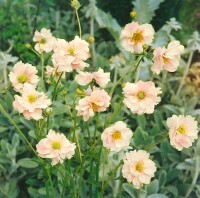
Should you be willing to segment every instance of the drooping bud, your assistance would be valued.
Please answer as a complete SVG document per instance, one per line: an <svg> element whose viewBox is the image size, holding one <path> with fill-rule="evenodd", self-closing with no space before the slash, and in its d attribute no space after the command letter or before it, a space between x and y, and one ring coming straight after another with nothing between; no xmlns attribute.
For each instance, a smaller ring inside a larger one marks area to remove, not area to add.
<svg viewBox="0 0 200 198"><path fill-rule="evenodd" d="M88 39L88 42L91 44L95 42L95 38L92 36L91 35Z"/></svg>
<svg viewBox="0 0 200 198"><path fill-rule="evenodd" d="M78 10L81 6L78 0L72 0L70 5L75 9Z"/></svg>
<svg viewBox="0 0 200 198"><path fill-rule="evenodd" d="M146 51L147 50L149 46L145 44L144 46L143 44L143 50Z"/></svg>
<svg viewBox="0 0 200 198"><path fill-rule="evenodd" d="M130 16L132 19L133 21L135 19L137 14L136 11L134 11L134 10L130 12Z"/></svg>
<svg viewBox="0 0 200 198"><path fill-rule="evenodd" d="M125 81L124 83L121 84L123 85L121 85L123 89L126 85Z"/></svg>
<svg viewBox="0 0 200 198"><path fill-rule="evenodd" d="M52 115L53 111L53 108L49 107L44 111L45 116L49 116Z"/></svg>
<svg viewBox="0 0 200 198"><path fill-rule="evenodd" d="M76 92L77 94L81 95L85 95L85 92L78 88L77 87Z"/></svg>
<svg viewBox="0 0 200 198"><path fill-rule="evenodd" d="M31 49L32 48L30 44L28 43L26 43L25 46L27 49Z"/></svg>

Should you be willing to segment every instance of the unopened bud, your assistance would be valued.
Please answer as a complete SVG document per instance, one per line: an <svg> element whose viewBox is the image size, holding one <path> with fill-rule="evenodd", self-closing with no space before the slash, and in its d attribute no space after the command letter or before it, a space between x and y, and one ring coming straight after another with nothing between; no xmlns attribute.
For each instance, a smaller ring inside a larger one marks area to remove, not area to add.
<svg viewBox="0 0 200 198"><path fill-rule="evenodd" d="M44 111L44 113L47 117L48 116L52 115L53 111L53 108L49 107Z"/></svg>
<svg viewBox="0 0 200 198"><path fill-rule="evenodd" d="M70 5L75 9L78 10L81 6L78 0L72 0Z"/></svg>
<svg viewBox="0 0 200 198"><path fill-rule="evenodd" d="M126 85L126 83L122 83L122 87L123 89Z"/></svg>
<svg viewBox="0 0 200 198"><path fill-rule="evenodd" d="M77 87L76 92L77 94L81 95L85 95L85 92L78 88Z"/></svg>
<svg viewBox="0 0 200 198"><path fill-rule="evenodd" d="M88 39L88 42L91 44L95 42L95 38L92 36L91 35Z"/></svg>
<svg viewBox="0 0 200 198"><path fill-rule="evenodd" d="M145 44L143 46L143 50L146 51L147 50L149 46Z"/></svg>
<svg viewBox="0 0 200 198"><path fill-rule="evenodd" d="M135 19L137 14L136 11L135 12L134 10L130 12L130 17L133 19Z"/></svg>
<svg viewBox="0 0 200 198"><path fill-rule="evenodd" d="M27 49L31 49L32 48L30 44L28 43L26 43L25 46Z"/></svg>

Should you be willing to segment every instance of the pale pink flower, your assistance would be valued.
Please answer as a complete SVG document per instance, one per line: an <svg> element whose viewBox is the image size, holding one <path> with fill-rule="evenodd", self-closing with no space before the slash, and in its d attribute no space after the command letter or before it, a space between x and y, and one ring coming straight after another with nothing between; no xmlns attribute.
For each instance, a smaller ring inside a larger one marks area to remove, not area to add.
<svg viewBox="0 0 200 198"><path fill-rule="evenodd" d="M48 64L46 67L46 72L45 72L47 80L47 83L50 83L50 77L52 76L56 82L57 82L62 72L58 72L57 69L58 71L58 67L50 67ZM65 78L65 74L63 73L61 77L62 78L64 79Z"/></svg>
<svg viewBox="0 0 200 198"><path fill-rule="evenodd" d="M161 70L165 70L170 72L174 72L176 71L180 61L180 55L184 50L184 46L179 43L181 42L177 41L173 41L169 43L167 48L163 47L164 48L156 48L154 51L154 56L153 61L154 59L154 63L151 68L151 69L154 73L159 74Z"/></svg>
<svg viewBox="0 0 200 198"><path fill-rule="evenodd" d="M52 34L50 30L48 29L42 28L40 32L39 33L36 29L33 39L33 41L36 42L35 49L37 51L40 53L45 52L51 52L53 50L56 40L56 38L52 36Z"/></svg>
<svg viewBox="0 0 200 198"><path fill-rule="evenodd" d="M79 85L86 85L92 82L92 80L95 80L98 85L103 88L105 88L107 84L110 80L110 73L108 72L106 73L102 70L104 69L98 68L100 69L96 72L88 73L90 72L84 72L80 71L78 75L76 75L75 79Z"/></svg>
<svg viewBox="0 0 200 198"><path fill-rule="evenodd" d="M127 127L126 123L122 122L123 121L119 121L104 130L101 136L101 138L103 142L103 146L110 150L111 151L119 152L120 151L127 148L129 146L131 139L132 135L133 135L132 131L128 128Z"/></svg>
<svg viewBox="0 0 200 198"><path fill-rule="evenodd" d="M122 173L124 178L126 178L129 183L133 183L133 184L137 190L138 189L144 185L142 184L149 184L152 177L154 177L154 172L155 174L156 168L155 164L150 158L149 160L150 154L143 150L137 150L139 151L133 150L135 151L131 151L125 154L126 156L124 160L124 164L122 168Z"/></svg>
<svg viewBox="0 0 200 198"><path fill-rule="evenodd" d="M58 163L63 163L63 162L65 158L70 159L72 158L75 153L75 147L76 149L75 143L71 143L66 137L65 135L61 133L56 133L54 130L50 129L46 137L40 140L38 144L36 145L37 153L41 156L39 157L52 159L52 163L51 161L52 166L56 165Z"/></svg>
<svg viewBox="0 0 200 198"><path fill-rule="evenodd" d="M37 71L36 67L35 67L30 64L25 63L27 64L22 63L22 61L20 61L14 65L13 69L14 70L10 72L9 77L13 87L14 87L15 91L20 92L22 91L25 83L31 84L32 86L36 87L37 84L39 80L38 76L36 75L38 71Z"/></svg>
<svg viewBox="0 0 200 198"><path fill-rule="evenodd" d="M169 128L169 132L170 144L175 148L180 151L184 148L188 148L191 147L194 140L198 138L198 129L197 122L192 116L188 115L187 116L179 115L180 116L173 115L173 116L167 119L167 125Z"/></svg>
<svg viewBox="0 0 200 198"><path fill-rule="evenodd" d="M125 87L123 88L123 92L125 97L123 102L132 112L140 115L143 114L152 114L156 105L161 101L161 98L157 95L161 93L161 89L160 88L156 88L154 82L149 81L145 82L144 82L140 80L136 83L126 83Z"/></svg>
<svg viewBox="0 0 200 198"><path fill-rule="evenodd" d="M90 117L94 116L94 112L100 112L107 111L105 110L109 107L111 98L105 90L101 90L95 87L93 90L87 90L87 94L89 94L83 98L79 100L78 106L76 106L76 110L78 111L77 115L79 116L83 116L84 121L87 121Z"/></svg>
<svg viewBox="0 0 200 198"><path fill-rule="evenodd" d="M16 95L14 97L15 99L13 103L14 110L18 111L19 113L23 113L24 117L28 120L32 119L37 120L42 119L42 109L45 109L51 105L51 100L47 98L47 96L42 92L37 92L33 86L29 84L24 84L24 87L22 92L22 96Z"/></svg>
<svg viewBox="0 0 200 198"><path fill-rule="evenodd" d="M132 52L136 52L139 53L143 52L143 45L148 45L152 43L154 36L155 31L154 30L151 24L144 24L140 25L136 22L132 22L128 24L127 24L123 30L122 31L120 37L122 44L125 50Z"/></svg>
<svg viewBox="0 0 200 198"><path fill-rule="evenodd" d="M66 72L70 72L74 69L78 71L82 70L90 65L85 62L90 56L89 49L89 44L84 40L83 40L77 36L76 35L75 39L69 42L68 42L63 39L58 39L54 50L53 58L58 66L59 66L58 69L59 72L63 71Z"/></svg>

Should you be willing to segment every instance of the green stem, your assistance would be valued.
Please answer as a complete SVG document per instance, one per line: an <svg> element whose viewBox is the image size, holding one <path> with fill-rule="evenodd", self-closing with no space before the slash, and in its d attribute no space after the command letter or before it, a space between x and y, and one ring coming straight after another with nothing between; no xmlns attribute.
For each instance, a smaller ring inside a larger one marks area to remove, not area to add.
<svg viewBox="0 0 200 198"><path fill-rule="evenodd" d="M52 102L53 102L56 96L56 90L59 83L63 74L63 72L61 72L60 77L59 75L58 81L57 81L53 91L52 98Z"/></svg>
<svg viewBox="0 0 200 198"><path fill-rule="evenodd" d="M110 94L111 98L114 91L117 86L121 81L121 79L122 81L124 77L131 72L132 68L131 66L119 79L113 86L110 92ZM143 55L140 55L137 59L136 61L135 68L133 72L133 74L137 71L137 67L138 68L141 61L143 57Z"/></svg>
<svg viewBox="0 0 200 198"><path fill-rule="evenodd" d="M44 85L44 58L42 53L40 57L41 58L41 62L42 70L42 81Z"/></svg>
<svg viewBox="0 0 200 198"><path fill-rule="evenodd" d="M183 85L185 81L185 79L188 73L192 60L194 52L195 51L191 51L189 56L185 71L183 76L181 80L181 82L178 89L176 96L179 96L180 93Z"/></svg>
<svg viewBox="0 0 200 198"><path fill-rule="evenodd" d="M159 140L152 144L151 144L144 148L144 150L149 150L162 142L164 139L168 137L169 133L168 132L164 135L163 136L163 137Z"/></svg>
<svg viewBox="0 0 200 198"><path fill-rule="evenodd" d="M75 11L78 23L79 29L79 33L80 39L82 36L82 32L81 28L80 21L78 13L78 9L75 9Z"/></svg>
<svg viewBox="0 0 200 198"><path fill-rule="evenodd" d="M123 162L124 161L120 161L120 162L116 167L113 171L112 169L112 172L109 176L105 184L102 189L101 193L101 197L103 198L103 194L107 186L112 178L115 173L116 175L116 173L118 169L121 165Z"/></svg>
<svg viewBox="0 0 200 198"><path fill-rule="evenodd" d="M55 193L52 180L51 175L49 171L48 166L46 169L48 177L49 177L50 185L52 189L53 195L54 198L56 197L55 194Z"/></svg>

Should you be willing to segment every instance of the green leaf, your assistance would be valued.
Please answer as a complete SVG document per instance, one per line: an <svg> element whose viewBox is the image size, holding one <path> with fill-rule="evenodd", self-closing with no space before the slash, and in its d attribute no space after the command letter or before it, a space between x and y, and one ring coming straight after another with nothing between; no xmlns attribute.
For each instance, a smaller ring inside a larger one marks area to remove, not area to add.
<svg viewBox="0 0 200 198"><path fill-rule="evenodd" d="M39 164L29 158L24 158L17 161L19 162L17 162L21 167L28 168L36 168L38 165Z"/></svg>
<svg viewBox="0 0 200 198"><path fill-rule="evenodd" d="M155 15L155 9L156 11L159 7L160 3L164 2L164 0L136 0L133 2L134 8L134 9L137 13L137 14L136 18L138 22L143 23L149 23Z"/></svg>
<svg viewBox="0 0 200 198"><path fill-rule="evenodd" d="M131 197L132 198L136 198L136 190L133 185L126 183L125 184L124 182L123 187L126 193L127 192Z"/></svg>
<svg viewBox="0 0 200 198"><path fill-rule="evenodd" d="M149 195L157 193L159 189L159 182L157 179L151 182L151 183L146 186L147 194Z"/></svg>
<svg viewBox="0 0 200 198"><path fill-rule="evenodd" d="M147 124L146 119L144 115L141 115L137 117L137 121L140 127L144 130L145 130Z"/></svg>
<svg viewBox="0 0 200 198"><path fill-rule="evenodd" d="M146 197L147 198L167 198L169 197L163 194L153 194Z"/></svg>

